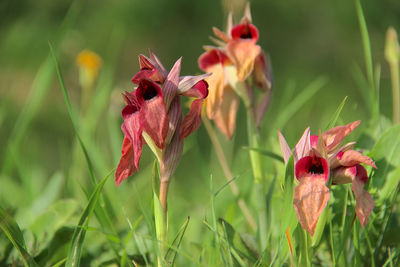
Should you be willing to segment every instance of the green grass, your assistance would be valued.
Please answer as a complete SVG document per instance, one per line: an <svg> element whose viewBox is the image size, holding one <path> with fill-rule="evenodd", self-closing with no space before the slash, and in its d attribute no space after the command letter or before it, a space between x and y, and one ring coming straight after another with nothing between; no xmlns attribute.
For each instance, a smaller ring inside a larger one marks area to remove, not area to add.
<svg viewBox="0 0 400 267"><path fill-rule="evenodd" d="M222 26L224 11L211 0L189 6L183 1L171 1L170 5L148 2L136 3L125 1L111 5L78 2L50 4L43 0L39 4L31 3L32 14L23 6L9 2L0 5L7 11L20 10L14 17L4 16L0 29L1 87L9 90L0 91L0 266L157 266L159 257L166 257L161 266L396 266L400 263L400 215L398 211L400 182L400 127L391 123L391 108L384 104L391 98L389 72L383 60L382 43L388 20L377 23L384 13L392 20L393 26L400 25L400 20L387 6L395 8L397 4L388 1L373 9L370 2L341 3L345 8L332 3L276 3L252 2L252 17L260 32L260 45L271 55L275 81L270 108L260 128L258 147L248 143L246 129L246 109L240 106L235 134L231 142L216 134L233 175L227 182L204 126L186 140L181 162L172 178L168 202L168 244L164 244L154 220L162 215L157 197L157 178L153 155L148 147L144 147L139 171L116 188L112 177L119 160L123 134L120 129L123 103L120 93L133 88L129 78L138 70L137 56L149 47L155 51L169 69L174 59L184 56L182 74L199 73L196 63L202 44L207 44L211 26ZM293 189L296 185L293 170L293 158L284 166L276 132L277 127L284 133L291 148L305 128L310 125L314 134L360 118L363 122L348 139L357 142L356 149L361 149L377 163L378 170L367 169L370 176L368 190L375 200L375 207L365 228L361 227L354 213L355 199L350 186L331 186L329 205L321 216L313 239L300 227L293 206ZM90 48L100 53L104 63L87 110L82 112L77 68L74 64L76 54L84 48ZM262 232L252 230L238 206L238 198L243 199L253 216L263 223ZM249 152L256 156L263 172L260 186L255 186ZM235 196L228 185L233 182L238 185L239 195ZM307 18L320 23L311 27ZM235 17L242 13L235 10ZM33 11L41 13L38 18ZM337 47L328 46L336 42Z"/></svg>

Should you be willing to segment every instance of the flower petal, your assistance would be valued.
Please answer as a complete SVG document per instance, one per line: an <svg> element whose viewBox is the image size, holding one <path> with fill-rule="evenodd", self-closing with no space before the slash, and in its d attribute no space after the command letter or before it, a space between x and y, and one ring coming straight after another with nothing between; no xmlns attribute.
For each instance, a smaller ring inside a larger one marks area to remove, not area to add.
<svg viewBox="0 0 400 267"><path fill-rule="evenodd" d="M136 171L136 169L133 163L134 163L134 157L133 146L129 139L126 137L124 137L122 148L122 155L118 166L116 170L115 177L115 182L117 186L119 186L121 182L131 175Z"/></svg>
<svg viewBox="0 0 400 267"><path fill-rule="evenodd" d="M205 79L212 75L210 72L206 74L195 76L187 76L181 77L178 87L178 90L179 94L190 97L203 98L207 97L208 93L208 83L203 79Z"/></svg>
<svg viewBox="0 0 400 267"><path fill-rule="evenodd" d="M237 76L239 81L244 81L250 75L253 70L254 64L255 59L261 50L260 46L256 45L256 43L251 39L237 39L229 42L226 46L227 53L233 62L236 67L237 71ZM233 32L235 28L231 31Z"/></svg>
<svg viewBox="0 0 400 267"><path fill-rule="evenodd" d="M209 70L212 74L210 77L206 78L208 85L209 94L206 101L206 109L207 115L209 119L214 119L216 113L221 103L223 92L224 94L225 80L225 74L223 66L221 64L217 64L209 68Z"/></svg>
<svg viewBox="0 0 400 267"><path fill-rule="evenodd" d="M121 127L125 137L129 139L133 146L134 155L134 159L133 163L134 163L137 169L139 169L139 163L142 151L143 142L142 135L143 127L140 121L140 117L139 112L135 112L133 113L124 117L124 122ZM129 105L124 108L125 111L125 109L130 106Z"/></svg>
<svg viewBox="0 0 400 267"><path fill-rule="evenodd" d="M238 39L245 40L251 40L255 44L258 40L259 35L257 27L253 24L244 22L239 24L232 28L231 33L232 39L235 40L240 40Z"/></svg>
<svg viewBox="0 0 400 267"><path fill-rule="evenodd" d="M203 99L197 99L192 102L189 113L186 115L182 123L180 130L180 139L184 139L185 138L200 127L201 123L201 114L203 103Z"/></svg>
<svg viewBox="0 0 400 267"><path fill-rule="evenodd" d="M163 83L166 78L167 78L168 74L167 70L165 68L161 62L155 54L150 48L149 50L150 58L155 64L154 63L154 68L156 69L160 76L161 80L160 82Z"/></svg>
<svg viewBox="0 0 400 267"><path fill-rule="evenodd" d="M365 183L367 178L367 174L365 168L360 165L357 165L357 175L352 184L352 188L356 201L355 211L361 225L364 228L368 221L369 216L374 208L374 201L372 197L364 188Z"/></svg>
<svg viewBox="0 0 400 267"><path fill-rule="evenodd" d="M329 168L327 160L323 158L316 155L311 155L313 156L306 156L297 161L295 165L295 174L296 178L300 181L303 177L311 177L320 178L322 177L325 182L327 182L329 177Z"/></svg>
<svg viewBox="0 0 400 267"><path fill-rule="evenodd" d="M179 58L174 65L168 75L163 87L164 102L167 110L168 110L171 103L173 99L174 99L178 92L179 78L181 67L181 58Z"/></svg>
<svg viewBox="0 0 400 267"><path fill-rule="evenodd" d="M230 38L228 34L227 34L215 27L212 28L212 29L215 35L216 36L224 42L226 43L230 41Z"/></svg>
<svg viewBox="0 0 400 267"><path fill-rule="evenodd" d="M348 124L344 126L337 126L323 133L322 136L326 145L328 153L335 148L338 144L342 142L346 136L352 132L360 123L360 121L359 120Z"/></svg>
<svg viewBox="0 0 400 267"><path fill-rule="evenodd" d="M155 83L149 80L144 79L140 81L140 82L138 87L136 91L136 95L138 100L141 107L139 114L140 114L140 122L144 129L160 149L164 148L165 139L167 138L169 124L165 105L163 99L161 88Z"/></svg>
<svg viewBox="0 0 400 267"><path fill-rule="evenodd" d="M286 140L282 134L279 130L277 130L278 134L279 141L281 149L285 164L286 165L291 155L291 150L286 141Z"/></svg>
<svg viewBox="0 0 400 267"><path fill-rule="evenodd" d="M336 158L337 162L336 164L334 163L332 164L332 168L337 167L334 165L349 166L353 166L359 164L365 164L370 166L374 168L377 168L373 160L367 156L366 156L359 152L354 150L348 150L337 154Z"/></svg>
<svg viewBox="0 0 400 267"><path fill-rule="evenodd" d="M163 160L160 166L161 176L162 181L168 181L172 175L178 164L182 154L183 150L183 141L179 136L179 135L177 131L175 131L175 133L172 138L171 142L166 147L163 151L162 158ZM181 121L180 119L177 123L177 127L181 127Z"/></svg>
<svg viewBox="0 0 400 267"><path fill-rule="evenodd" d="M223 95L221 99L220 105L215 112L214 121L217 126L222 133L230 140L232 137L235 129L236 123L236 116L239 105L239 99L235 91L229 86L224 89Z"/></svg>
<svg viewBox="0 0 400 267"><path fill-rule="evenodd" d="M316 179L312 176L310 176L301 178L299 185L296 186L294 190L294 199L293 203L297 216L302 227L312 236L313 236L319 217L327 204L330 195L329 190L326 186L324 179Z"/></svg>
<svg viewBox="0 0 400 267"><path fill-rule="evenodd" d="M254 64L253 79L256 84L260 89L265 90L271 89L272 85L272 77L270 67L265 58L265 54L262 50L259 55L255 58Z"/></svg>
<svg viewBox="0 0 400 267"><path fill-rule="evenodd" d="M310 140L310 127L307 127L304 132L302 136L296 145L293 150L294 161L295 163L301 158L307 155L311 149Z"/></svg>

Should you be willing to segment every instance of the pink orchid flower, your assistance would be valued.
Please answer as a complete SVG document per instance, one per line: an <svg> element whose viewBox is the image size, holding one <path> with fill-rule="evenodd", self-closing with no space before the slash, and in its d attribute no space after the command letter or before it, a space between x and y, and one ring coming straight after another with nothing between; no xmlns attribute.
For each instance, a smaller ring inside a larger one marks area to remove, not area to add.
<svg viewBox="0 0 400 267"><path fill-rule="evenodd" d="M259 35L257 27L251 23L250 5L246 5L245 13L239 24L233 26L232 14L230 14L226 33L214 27L213 32L218 39L212 38L217 46L205 46L205 52L198 58L198 64L200 69L212 75L206 79L209 84L210 94L206 103L206 109L208 118L214 120L218 128L228 139L232 139L236 124L236 116L239 105L239 97L235 90L238 82L244 82L251 74L255 84L262 90L266 90L271 88L270 75L264 53L261 48L257 43ZM260 106L261 111L256 113L263 114L266 108L269 97L268 95ZM256 120L258 124L262 116L258 115Z"/></svg>
<svg viewBox="0 0 400 267"><path fill-rule="evenodd" d="M310 135L310 128L306 129L302 137L293 150L293 154L295 165L295 175L300 184L295 187L294 198L294 205L297 216L301 225L310 235L314 234L315 228L319 217L326 205L329 198L329 190L325 185L331 175L332 185L348 183L352 183L352 187L356 200L356 214L363 228L368 221L368 218L374 207L374 202L371 196L364 188L368 178L366 170L361 164L377 168L373 160L357 151L353 150L354 142L339 146L345 137L349 134L359 125L360 121L356 121L343 126L337 126L323 133L320 137L315 135ZM286 164L292 152L283 136L278 130L278 135L285 162Z"/></svg>
<svg viewBox="0 0 400 267"><path fill-rule="evenodd" d="M143 55L139 55L140 71L134 75L132 82L138 85L132 92L127 92L123 95L126 105L122 111L123 123L121 127L124 134L121 159L115 174L115 181L117 185L139 169L139 163L143 145L147 143L156 154L161 166L161 177L163 181L168 181L177 165L181 156L183 147L183 139L199 128L201 121L201 110L204 100L208 94L208 85L204 79L209 75L189 76L180 77L181 59L177 61L169 73L165 69L154 53L150 51L150 58ZM180 101L180 96L185 96L197 98L193 101L188 114L184 118Z"/></svg>

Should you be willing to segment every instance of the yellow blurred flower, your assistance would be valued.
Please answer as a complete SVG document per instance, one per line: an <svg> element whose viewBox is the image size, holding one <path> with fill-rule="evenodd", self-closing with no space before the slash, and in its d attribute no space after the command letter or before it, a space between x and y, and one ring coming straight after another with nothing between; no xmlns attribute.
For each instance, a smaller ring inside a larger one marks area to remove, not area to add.
<svg viewBox="0 0 400 267"><path fill-rule="evenodd" d="M100 56L93 52L85 49L85 50L81 51L76 58L76 63L79 68L79 78L80 84L83 89L92 88L96 81L103 62Z"/></svg>

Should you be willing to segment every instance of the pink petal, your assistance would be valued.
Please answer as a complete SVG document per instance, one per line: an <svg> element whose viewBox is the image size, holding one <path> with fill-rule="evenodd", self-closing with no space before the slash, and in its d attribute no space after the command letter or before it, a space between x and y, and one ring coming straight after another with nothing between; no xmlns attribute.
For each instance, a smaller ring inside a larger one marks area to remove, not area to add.
<svg viewBox="0 0 400 267"><path fill-rule="evenodd" d="M167 77L168 73L167 71L161 62L155 54L150 48L149 50L150 58L154 63L154 67L157 71L161 80L160 82L163 83Z"/></svg>
<svg viewBox="0 0 400 267"><path fill-rule="evenodd" d="M224 42L226 43L230 41L230 37L228 35L217 28L215 27L212 28L214 34L220 39Z"/></svg>
<svg viewBox="0 0 400 267"><path fill-rule="evenodd" d="M140 114L137 110L137 112L132 113L129 115L125 115L124 120L124 122L121 127L125 137L128 138L130 142L133 146L134 158L133 162L138 170L139 168L139 163L142 151L143 141L142 136L143 126L140 120ZM129 105L124 108L124 111L127 107L131 107Z"/></svg>
<svg viewBox="0 0 400 267"><path fill-rule="evenodd" d="M134 156L132 143L130 141L127 137L124 137L124 139L122 147L122 155L118 166L116 170L115 177L115 182L117 186L119 186L121 182L134 173L136 169L133 163L134 161Z"/></svg>
<svg viewBox="0 0 400 267"><path fill-rule="evenodd" d="M217 64L221 64L223 65L229 61L228 57L220 49L214 48L201 54L198 60L198 64L200 69L206 72L208 72L208 68L212 66Z"/></svg>
<svg viewBox="0 0 400 267"><path fill-rule="evenodd" d="M197 99L192 102L189 113L186 115L182 123L180 130L180 139L184 139L185 138L200 127L201 123L201 114L203 103L203 99Z"/></svg>
<svg viewBox="0 0 400 267"><path fill-rule="evenodd" d="M351 183L356 176L357 174L357 170L356 166L352 166L350 167L339 167L334 169L332 175L332 184L336 185L340 184L344 184Z"/></svg>
<svg viewBox="0 0 400 267"><path fill-rule="evenodd" d="M285 164L286 164L290 157L292 152L291 152L290 148L287 143L286 140L282 134L279 130L277 130L279 141L281 149Z"/></svg>
<svg viewBox="0 0 400 267"><path fill-rule="evenodd" d="M168 132L169 123L161 89L157 84L149 80L141 80L138 87L136 91L136 95L138 100L141 107L139 114L140 114L140 122L144 129L149 135L157 146L161 149L164 148L165 139L166 139Z"/></svg>
<svg viewBox="0 0 400 267"><path fill-rule="evenodd" d="M310 127L307 127L302 136L294 148L293 152L294 160L295 163L301 158L305 156L309 153L311 149L310 140Z"/></svg>
<svg viewBox="0 0 400 267"><path fill-rule="evenodd" d="M183 141L179 136L178 132L176 131L172 138L171 142L169 143L163 151L162 158L163 160L160 166L161 176L161 180L164 181L169 181L180 160L183 150ZM181 127L180 121L178 121L178 123L177 127Z"/></svg>
<svg viewBox="0 0 400 267"><path fill-rule="evenodd" d="M327 160L323 158L316 155L311 155L313 156L306 156L297 161L295 165L295 174L296 178L300 181L305 177L314 177L318 178L323 177L325 182L327 182L329 177L329 168Z"/></svg>
<svg viewBox="0 0 400 267"><path fill-rule="evenodd" d="M203 98L207 97L208 93L208 83L203 79L205 79L212 75L211 73L195 76L186 76L180 79L179 85L178 86L178 90L179 94L190 97Z"/></svg>
<svg viewBox="0 0 400 267"><path fill-rule="evenodd" d="M359 164L365 164L375 168L377 168L373 160L367 156L366 156L359 152L354 150L348 150L340 154L340 152L337 156L339 164L343 166L353 166Z"/></svg>
<svg viewBox="0 0 400 267"><path fill-rule="evenodd" d="M163 88L164 102L167 109L168 111L170 103L172 102L173 98L175 98L178 92L179 78L181 67L181 58L179 58L176 62L172 68L165 81Z"/></svg>
<svg viewBox="0 0 400 267"><path fill-rule="evenodd" d="M371 195L364 189L366 173L365 169L361 165L357 165L358 174L355 180L353 180L352 187L356 201L355 211L361 225L364 228L368 221L368 219L374 207L374 201Z"/></svg>
<svg viewBox="0 0 400 267"><path fill-rule="evenodd" d="M358 121L353 122L348 124L344 126L337 126L333 128L322 134L324 141L328 151L328 153L344 140L344 138L354 130L360 123L359 119Z"/></svg>
<svg viewBox="0 0 400 267"><path fill-rule="evenodd" d="M294 199L293 203L297 216L302 227L312 236L313 236L319 217L326 206L330 196L329 189L326 187L324 179L316 179L313 175L308 177L303 177L300 181L299 185L296 186L294 190Z"/></svg>

